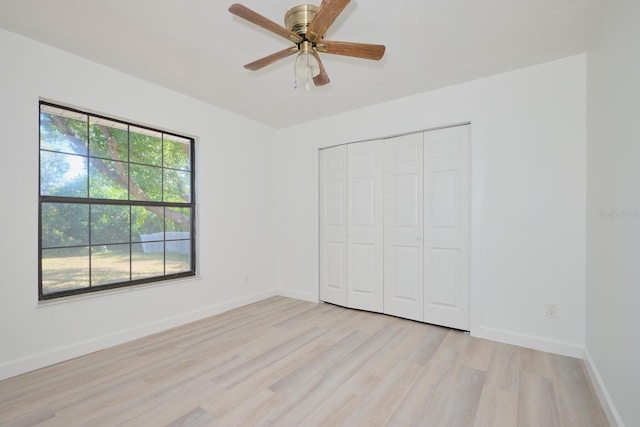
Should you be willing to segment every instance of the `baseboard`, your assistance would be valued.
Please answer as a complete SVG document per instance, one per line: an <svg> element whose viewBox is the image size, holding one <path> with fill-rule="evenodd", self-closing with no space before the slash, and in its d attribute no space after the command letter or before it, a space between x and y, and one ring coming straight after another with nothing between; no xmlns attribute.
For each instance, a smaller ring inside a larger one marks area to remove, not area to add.
<svg viewBox="0 0 640 427"><path fill-rule="evenodd" d="M271 297L281 295L275 289L255 294L181 314L113 333L70 345L56 348L40 353L0 364L0 380L8 378L58 363L91 353L179 326L227 311Z"/></svg>
<svg viewBox="0 0 640 427"><path fill-rule="evenodd" d="M591 382L608 419L609 423L612 427L624 427L624 424L611 398L595 364L587 348L584 349L584 363Z"/></svg>
<svg viewBox="0 0 640 427"><path fill-rule="evenodd" d="M311 302L316 303L318 302L317 298L310 294L310 293L298 291L283 288L279 288L275 291L277 295L290 298Z"/></svg>
<svg viewBox="0 0 640 427"><path fill-rule="evenodd" d="M484 327L473 328L471 332L472 336L533 349L582 359L584 355L584 346L578 344L535 336L517 333L510 331Z"/></svg>

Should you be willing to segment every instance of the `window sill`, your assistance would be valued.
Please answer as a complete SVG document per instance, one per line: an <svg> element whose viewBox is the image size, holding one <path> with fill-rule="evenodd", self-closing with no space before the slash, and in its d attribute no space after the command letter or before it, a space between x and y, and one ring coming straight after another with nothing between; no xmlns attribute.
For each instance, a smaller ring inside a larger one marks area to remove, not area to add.
<svg viewBox="0 0 640 427"><path fill-rule="evenodd" d="M132 286L111 289L107 289L103 291L80 294L46 300L39 300L37 304L38 308L65 304L90 299L94 299L113 295L133 292L145 290L151 288L163 287L181 284L185 282L189 282L200 279L200 277L197 273L196 275L170 280L154 282Z"/></svg>

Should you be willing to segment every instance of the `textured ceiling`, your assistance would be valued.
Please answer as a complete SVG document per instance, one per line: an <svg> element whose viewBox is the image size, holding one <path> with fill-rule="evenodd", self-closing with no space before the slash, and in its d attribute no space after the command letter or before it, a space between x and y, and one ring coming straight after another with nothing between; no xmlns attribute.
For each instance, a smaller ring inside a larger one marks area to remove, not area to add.
<svg viewBox="0 0 640 427"><path fill-rule="evenodd" d="M604 0L353 0L326 34L326 39L381 44L387 47L385 57L378 62L325 54L321 57L332 81L329 85L306 92L293 89L293 56L256 72L245 71L244 64L292 45L287 41L230 14L227 10L231 3L217 0L0 0L0 27L49 44L277 128L330 115L405 96L583 52L606 4ZM299 2L295 0L244 0L242 4L281 24L285 11Z"/></svg>

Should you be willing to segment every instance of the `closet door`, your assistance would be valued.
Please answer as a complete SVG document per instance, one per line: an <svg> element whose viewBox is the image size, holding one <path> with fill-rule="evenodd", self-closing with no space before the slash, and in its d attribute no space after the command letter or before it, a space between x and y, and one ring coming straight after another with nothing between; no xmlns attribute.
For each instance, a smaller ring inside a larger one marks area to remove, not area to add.
<svg viewBox="0 0 640 427"><path fill-rule="evenodd" d="M348 145L347 152L348 163L347 198L347 302L349 307L379 312L383 309L383 189L382 141L371 141Z"/></svg>
<svg viewBox="0 0 640 427"><path fill-rule="evenodd" d="M384 148L385 165L384 238L384 313L421 321L423 320L423 225L423 134L413 134L386 140Z"/></svg>
<svg viewBox="0 0 640 427"><path fill-rule="evenodd" d="M320 180L319 199L320 251L319 255L320 269L320 300L344 306L347 305L346 261L347 257L347 220L346 207L347 195L346 191L347 181L347 152L346 145L320 150L319 157Z"/></svg>
<svg viewBox="0 0 640 427"><path fill-rule="evenodd" d="M430 323L466 330L470 328L469 248L470 240L470 223L469 126L462 126L424 133L425 241L425 254L424 258L425 270L424 321Z"/></svg>

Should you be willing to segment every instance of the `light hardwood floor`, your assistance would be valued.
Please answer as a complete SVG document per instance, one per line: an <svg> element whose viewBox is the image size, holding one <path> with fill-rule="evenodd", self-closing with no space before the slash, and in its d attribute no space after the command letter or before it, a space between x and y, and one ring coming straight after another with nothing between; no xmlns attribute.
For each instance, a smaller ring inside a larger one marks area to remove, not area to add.
<svg viewBox="0 0 640 427"><path fill-rule="evenodd" d="M372 313L275 297L191 324L0 382L0 426L166 426L218 425L223 426L325 426L342 425L365 426L383 425L406 426L608 426L605 415L592 389L580 360L474 338L458 331Z"/></svg>

